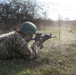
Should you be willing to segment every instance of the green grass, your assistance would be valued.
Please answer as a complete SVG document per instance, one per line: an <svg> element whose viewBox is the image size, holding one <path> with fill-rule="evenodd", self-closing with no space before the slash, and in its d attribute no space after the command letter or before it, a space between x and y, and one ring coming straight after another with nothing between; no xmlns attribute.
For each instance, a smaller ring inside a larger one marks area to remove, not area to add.
<svg viewBox="0 0 76 75"><path fill-rule="evenodd" d="M63 49L59 50L60 49L59 47L57 48L50 48L50 50L46 49L49 51L45 52L45 50L44 52L45 48L39 52L39 58L35 60L27 61L24 59L20 59L6 60L0 60L0 75L76 75L76 50L72 49L71 51L71 48L68 46L65 51L65 52L61 50L63 50L66 48L62 48ZM71 45L70 45L71 47L73 46Z"/></svg>
<svg viewBox="0 0 76 75"><path fill-rule="evenodd" d="M0 75L76 75L76 40L74 39L75 40L71 39L67 39L67 37L71 36L70 35L66 37L65 35L62 36L66 38L63 39L62 37L61 39L62 39L64 40L63 41L61 40L60 46L59 43L59 31L58 27L52 27L50 28L47 29L49 30L45 29L47 30L43 30L40 32L47 33L52 33L52 34L57 36L57 39L53 38L55 39L51 39L45 42L44 47L42 50L39 50L39 54L37 55L39 55L38 59L34 60L26 61L25 59L21 59L5 60L0 60ZM72 33L75 37L76 36L76 32L75 34L76 29L74 27L74 31L72 27L72 29ZM71 29L69 28L64 29L66 28L64 27L60 29L64 30L62 31L66 30L64 31L68 31Z"/></svg>

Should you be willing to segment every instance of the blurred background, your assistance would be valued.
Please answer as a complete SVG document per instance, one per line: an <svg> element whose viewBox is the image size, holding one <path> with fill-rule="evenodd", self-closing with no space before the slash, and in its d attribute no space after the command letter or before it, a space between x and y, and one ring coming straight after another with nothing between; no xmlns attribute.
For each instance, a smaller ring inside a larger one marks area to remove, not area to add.
<svg viewBox="0 0 76 75"><path fill-rule="evenodd" d="M0 30L7 31L9 30L10 31L14 30L20 27L21 24L26 21L30 21L36 24L39 30L40 29L41 29L47 26L59 26L59 23L61 23L60 26L76 26L76 18L75 20L76 16L75 13L76 11L75 6L75 2L74 0L72 1L73 0L68 1L68 0L67 1L63 0L59 1L61 0L50 0L52 1L48 0L47 1L45 0L33 0L35 1L31 0L1 0L0 3Z"/></svg>

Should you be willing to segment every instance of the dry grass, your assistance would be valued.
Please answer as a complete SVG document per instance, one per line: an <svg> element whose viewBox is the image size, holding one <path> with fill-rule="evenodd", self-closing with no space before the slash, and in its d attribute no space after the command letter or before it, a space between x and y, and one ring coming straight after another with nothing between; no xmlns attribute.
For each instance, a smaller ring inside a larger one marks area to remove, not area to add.
<svg viewBox="0 0 76 75"><path fill-rule="evenodd" d="M71 29L67 28L69 29L61 28L63 29L62 32L63 34L64 30L65 32L64 35L61 35L62 37L61 38L62 40L63 37L63 39L63 41L61 40L60 44L59 46L59 33L58 35L59 31L58 28L49 28L48 31L46 30L41 31L44 33L52 33L52 34L57 36L57 39L53 38L55 39L51 39L45 42L44 47L43 49L39 51L39 55L38 59L34 60L26 61L25 59L21 59L5 60L0 60L0 75L76 75L76 43L75 39L76 41L75 37L73 40L73 38L71 39L67 39L68 37L72 35L72 38L74 35L74 37L76 36L75 32L76 30L74 30L72 29L71 35L68 36L66 35L65 34L68 32L69 35L69 30ZM64 37L65 37L64 39L63 36Z"/></svg>

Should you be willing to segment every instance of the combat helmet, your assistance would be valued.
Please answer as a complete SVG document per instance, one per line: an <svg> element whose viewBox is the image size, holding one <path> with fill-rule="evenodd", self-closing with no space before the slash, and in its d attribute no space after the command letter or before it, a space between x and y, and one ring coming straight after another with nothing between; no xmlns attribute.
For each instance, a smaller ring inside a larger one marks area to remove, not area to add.
<svg viewBox="0 0 76 75"><path fill-rule="evenodd" d="M35 33L37 29L37 27L35 26L36 25L31 22L25 22L21 25L20 29L20 33L21 32L27 35L31 35Z"/></svg>

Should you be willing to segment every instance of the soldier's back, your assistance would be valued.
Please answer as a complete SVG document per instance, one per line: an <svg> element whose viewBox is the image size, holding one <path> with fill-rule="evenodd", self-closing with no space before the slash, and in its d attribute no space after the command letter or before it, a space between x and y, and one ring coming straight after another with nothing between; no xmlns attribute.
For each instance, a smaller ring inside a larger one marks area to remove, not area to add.
<svg viewBox="0 0 76 75"><path fill-rule="evenodd" d="M13 31L5 34L1 34L0 37L0 59L3 59L8 57L12 54L10 52L9 54L9 50L13 49L12 48L12 45L11 47L14 37L15 31Z"/></svg>

